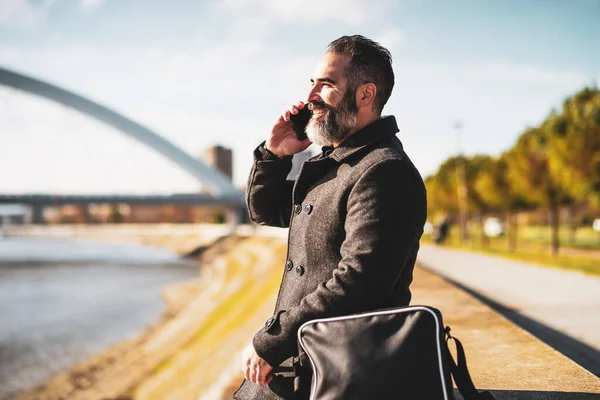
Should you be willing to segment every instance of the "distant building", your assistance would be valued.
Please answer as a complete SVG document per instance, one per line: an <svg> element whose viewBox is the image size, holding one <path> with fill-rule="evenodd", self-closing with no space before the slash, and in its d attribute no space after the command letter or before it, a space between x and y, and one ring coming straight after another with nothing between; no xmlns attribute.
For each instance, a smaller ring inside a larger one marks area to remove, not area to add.
<svg viewBox="0 0 600 400"><path fill-rule="evenodd" d="M216 206L173 205L163 205L159 206L151 205L131 205L129 214L125 218L125 222L138 224L145 223L222 223L227 213L227 209Z"/></svg>
<svg viewBox="0 0 600 400"><path fill-rule="evenodd" d="M0 206L0 227L4 226L13 225L19 225L29 223L31 222L31 210L27 207L23 205L19 204L4 204Z"/></svg>
<svg viewBox="0 0 600 400"><path fill-rule="evenodd" d="M218 169L220 171L226 175L231 182L233 175L233 153L231 149L226 148L219 145L217 145L207 149L201 154L200 159L207 164Z"/></svg>
<svg viewBox="0 0 600 400"><path fill-rule="evenodd" d="M295 180L301 168L303 163L311 157L313 156L310 150L305 150L305 151L298 153L293 156L292 163L292 168L290 172L287 177L288 180Z"/></svg>

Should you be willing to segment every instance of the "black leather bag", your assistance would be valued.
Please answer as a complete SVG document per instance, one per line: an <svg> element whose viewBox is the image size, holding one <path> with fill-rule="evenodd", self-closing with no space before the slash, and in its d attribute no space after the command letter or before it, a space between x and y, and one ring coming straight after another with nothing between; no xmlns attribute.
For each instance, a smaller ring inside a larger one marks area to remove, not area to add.
<svg viewBox="0 0 600 400"><path fill-rule="evenodd" d="M459 341L451 337L449 328L444 329L441 313L437 309L426 306L412 306L310 321L301 326L298 332L299 356L295 361L297 399L335 400L395 399L420 400L455 400L451 375L465 400L476 400L494 399L489 392L479 393L475 388L468 373L463 347ZM448 349L447 340L455 340L458 355L456 364ZM300 392L306 385L301 381L311 379L310 394Z"/></svg>

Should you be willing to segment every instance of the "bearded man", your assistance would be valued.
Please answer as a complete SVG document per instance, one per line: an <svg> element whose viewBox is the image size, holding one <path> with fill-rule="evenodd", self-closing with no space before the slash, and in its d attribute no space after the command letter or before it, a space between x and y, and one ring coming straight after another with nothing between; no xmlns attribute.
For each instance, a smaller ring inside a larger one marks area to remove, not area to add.
<svg viewBox="0 0 600 400"><path fill-rule="evenodd" d="M264 142L254 152L254 164L250 174L246 198L251 219L260 224L289 228L288 249L281 285L274 312L263 328L256 333L243 355L242 365L245 381L234 395L236 399L294 399L292 360L298 354L296 334L300 326L309 320L408 305L411 297L409 288L426 217L426 192L422 178L406 154L396 134L398 130L394 116L381 116L382 110L392 92L394 77L389 50L361 35L341 37L330 44L324 57L315 70L307 100L313 108L313 115L307 126L308 140L297 140L289 117L308 105L299 101L280 115ZM311 142L322 146L322 152L304 163L295 181L285 180L292 166L292 155L307 149Z"/></svg>

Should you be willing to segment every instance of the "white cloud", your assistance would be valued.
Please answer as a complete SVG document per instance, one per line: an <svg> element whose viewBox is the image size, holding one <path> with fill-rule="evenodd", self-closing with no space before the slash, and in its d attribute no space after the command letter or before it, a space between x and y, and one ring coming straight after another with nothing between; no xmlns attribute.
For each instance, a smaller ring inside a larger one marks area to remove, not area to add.
<svg viewBox="0 0 600 400"><path fill-rule="evenodd" d="M12 95L8 105L10 109L0 106L0 114L8 117L3 119L3 128L0 135L0 146L3 150L3 156L0 162L0 192L27 193L35 192L56 193L148 193L193 192L199 189L199 182L169 160L133 139L101 123L67 108L30 96Z"/></svg>
<svg viewBox="0 0 600 400"><path fill-rule="evenodd" d="M385 47L394 55L394 51L398 49L403 43L405 38L403 32L395 28L391 28L387 30L374 37L374 40L378 41L381 45Z"/></svg>
<svg viewBox="0 0 600 400"><path fill-rule="evenodd" d="M380 0L375 7L372 1L368 0L314 0L292 1L270 0L224 0L217 6L239 15L249 14L256 15L266 15L274 20L286 22L313 22L335 21L355 25L360 25L383 15L389 8L394 6L394 2L389 0Z"/></svg>
<svg viewBox="0 0 600 400"><path fill-rule="evenodd" d="M15 27L21 27L30 28L35 26L44 19L46 12L54 1L55 0L45 0L39 4L35 4L28 0L2 0L0 3L0 25L7 25Z"/></svg>
<svg viewBox="0 0 600 400"><path fill-rule="evenodd" d="M237 41L240 38L256 38L261 38L268 32L272 25L272 20L270 16L264 13L259 15L247 14L238 14L235 18L235 22L229 28L227 37Z"/></svg>
<svg viewBox="0 0 600 400"><path fill-rule="evenodd" d="M105 0L79 0L79 3L80 7L86 11L92 11L100 7Z"/></svg>
<svg viewBox="0 0 600 400"><path fill-rule="evenodd" d="M270 15L284 21L311 21L315 22L319 21L334 20L344 22L351 24L360 24L366 21L378 7L373 7L372 3L360 0L315 0L293 1L267 0L262 0L263 6Z"/></svg>
<svg viewBox="0 0 600 400"><path fill-rule="evenodd" d="M408 143L415 164L425 175L434 172L442 161L459 151L457 140L453 127L454 121L460 120L465 124L461 134L462 149L467 154L483 153L496 155L512 146L526 126L538 124L546 117L552 108L560 105L565 96L571 95L582 88L589 80L586 75L576 71L568 71L496 61L477 63L445 64L418 63L401 60L395 64L396 86L385 112L397 115L401 131L400 137Z"/></svg>
<svg viewBox="0 0 600 400"><path fill-rule="evenodd" d="M578 71L563 71L531 65L516 64L505 61L490 61L492 62L465 65L467 66L456 66L461 70L465 77L485 83L502 86L509 85L538 89L558 87L570 87L580 84L587 77Z"/></svg>
<svg viewBox="0 0 600 400"><path fill-rule="evenodd" d="M164 61L166 79L162 84L172 88L176 88L180 91L195 84L201 83L206 86L206 77L215 77L222 80L221 85L225 84L235 88L231 84L238 77L234 74L228 75L226 80L222 79L225 71L233 72L240 68L241 64L249 61L261 53L264 49L264 44L256 40L250 40L231 43L219 43L207 48L197 49L169 54ZM182 80L182 76L195 77L200 78L193 81Z"/></svg>
<svg viewBox="0 0 600 400"><path fill-rule="evenodd" d="M5 65L16 62L20 57L20 50L14 47L1 47L0 45L0 60L2 60L2 64Z"/></svg>
<svg viewBox="0 0 600 400"><path fill-rule="evenodd" d="M16 121L23 126L29 123L40 122L51 124L59 123L63 122L68 115L69 111L66 107L58 107L52 102L34 95L26 93L16 89L0 86L0 109L4 115L12 120ZM0 135L10 133L4 130Z"/></svg>
<svg viewBox="0 0 600 400"><path fill-rule="evenodd" d="M219 143L234 149L235 154L234 169L235 184L245 184L251 164L252 150L265 136L276 116L287 103L301 99L308 88L308 77L314 60L287 58L283 60L271 59L262 42L250 40L239 42L218 42L208 47L191 48L184 52L175 52L163 47L137 49L128 51L89 49L73 46L59 46L37 51L0 48L0 54L6 54L9 67L34 75L97 101L156 131L192 155L197 155L203 148ZM15 160L5 158L0 161L0 170L12 165L20 173L5 177L5 184L19 189L56 190L67 192L99 192L111 190L125 192L174 191L196 191L187 174L174 167L167 168L162 157L134 143L116 141L94 126L98 123L80 116L74 111L39 98L9 89L2 89L0 93L0 113L6 116L4 135L0 135L0 147L12 148ZM100 153L111 153L92 157L86 162L73 158L75 154L89 154L89 148L77 142L93 141L92 148ZM26 167L33 160L48 166L45 177L33 173ZM122 171L114 182L101 177L105 165L110 165L106 174L112 175L117 168ZM64 143L70 132L84 132L79 136L72 136L72 142ZM90 132L100 132L97 139L89 139ZM67 146L71 154L60 156ZM147 179L149 170L154 177L150 183ZM35 68L44 64L44 70ZM173 177L164 177L167 172Z"/></svg>

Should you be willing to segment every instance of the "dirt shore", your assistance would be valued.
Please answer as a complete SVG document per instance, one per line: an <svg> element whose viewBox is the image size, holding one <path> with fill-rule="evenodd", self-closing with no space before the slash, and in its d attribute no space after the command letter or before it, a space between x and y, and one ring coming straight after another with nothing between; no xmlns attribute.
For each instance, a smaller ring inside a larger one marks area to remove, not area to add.
<svg viewBox="0 0 600 400"><path fill-rule="evenodd" d="M11 400L184 399L222 399L232 382L239 379L238 359L241 351L254 332L271 312L285 254L285 242L282 238L233 234L224 236L213 235L209 241L206 236L188 235L178 240L165 231L165 235L140 235L138 242L167 247L197 259L202 266L199 278L184 283L170 286L162 292L168 307L161 320L135 338L112 347L68 371L58 374L43 384L14 396Z"/></svg>

